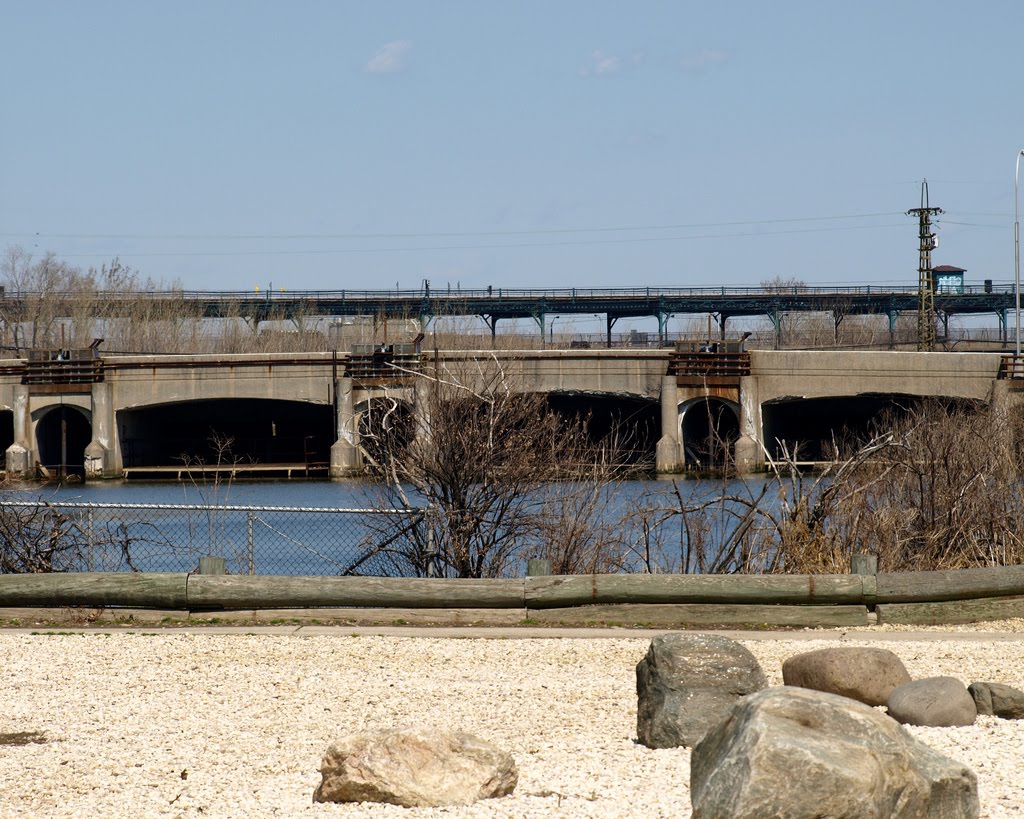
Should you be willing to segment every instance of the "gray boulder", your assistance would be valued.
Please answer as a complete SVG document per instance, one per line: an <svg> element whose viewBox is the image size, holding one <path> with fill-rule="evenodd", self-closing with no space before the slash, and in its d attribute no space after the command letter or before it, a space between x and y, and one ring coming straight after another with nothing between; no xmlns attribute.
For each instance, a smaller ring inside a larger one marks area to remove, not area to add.
<svg viewBox="0 0 1024 819"><path fill-rule="evenodd" d="M977 715L974 699L961 681L953 677L940 676L918 680L900 686L893 691L887 704L889 715L901 723L920 726L943 727L964 726L973 724Z"/></svg>
<svg viewBox="0 0 1024 819"><path fill-rule="evenodd" d="M778 816L793 819L824 817L915 819L922 817L949 819L979 816L976 776L968 767L935 751L910 736L904 728L878 710L851 699L801 688L782 687L768 689L740 700L721 723L712 729L692 751L690 787L694 819L759 819Z"/></svg>
<svg viewBox="0 0 1024 819"><path fill-rule="evenodd" d="M808 652L793 656L784 661L782 669L784 684L826 692L854 699L869 705L885 705L890 694L897 686L910 682L911 678L901 660L892 651L877 648L835 647Z"/></svg>
<svg viewBox="0 0 1024 819"><path fill-rule="evenodd" d="M767 680L755 657L739 643L724 637L703 634L669 633L654 638L645 657L636 667L638 705L637 714L638 741L650 748L693 747L740 697L765 688Z"/></svg>
<svg viewBox="0 0 1024 819"><path fill-rule="evenodd" d="M993 715L1005 719L1019 719L1024 718L1024 692L1010 686L998 683L976 682L967 687L974 701L979 715Z"/></svg>
<svg viewBox="0 0 1024 819"><path fill-rule="evenodd" d="M507 795L513 791L518 781L518 770L511 755L470 734L421 729L417 730L392 730L346 737L331 745L323 758L321 768L322 780L314 794L314 802L382 802L408 807L463 805L482 799Z"/></svg>

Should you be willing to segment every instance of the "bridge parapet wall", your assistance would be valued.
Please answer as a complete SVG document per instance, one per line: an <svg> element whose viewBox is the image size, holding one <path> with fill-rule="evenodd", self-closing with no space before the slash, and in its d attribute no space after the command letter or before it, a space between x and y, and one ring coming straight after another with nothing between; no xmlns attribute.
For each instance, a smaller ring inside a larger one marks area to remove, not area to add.
<svg viewBox="0 0 1024 819"><path fill-rule="evenodd" d="M763 403L786 397L812 398L866 394L884 394L951 397L986 401L991 398L993 385L999 372L1000 358L999 353L959 353L831 351L752 351L751 356L751 376L756 379L757 401Z"/></svg>
<svg viewBox="0 0 1024 819"><path fill-rule="evenodd" d="M669 350L546 350L542 351L479 351L465 354L445 353L445 361L454 361L461 355L492 361L509 375L513 388L533 392L599 394L635 397L658 401L661 395L662 379L666 373L670 354Z"/></svg>
<svg viewBox="0 0 1024 819"><path fill-rule="evenodd" d="M308 354L205 356L139 356L109 357L104 360L108 381L113 385L116 410L177 402L242 398L300 401L325 404L330 402L329 386L335 361L329 352Z"/></svg>

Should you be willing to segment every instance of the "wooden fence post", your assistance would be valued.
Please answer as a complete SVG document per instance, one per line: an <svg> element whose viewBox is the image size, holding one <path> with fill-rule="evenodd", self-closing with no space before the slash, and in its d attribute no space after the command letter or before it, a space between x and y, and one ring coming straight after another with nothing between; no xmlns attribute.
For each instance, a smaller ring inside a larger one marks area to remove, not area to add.
<svg viewBox="0 0 1024 819"><path fill-rule="evenodd" d="M544 576L550 576L552 572L552 562L548 559L532 558L528 560L527 569L527 577Z"/></svg>
<svg viewBox="0 0 1024 819"><path fill-rule="evenodd" d="M222 575L226 574L226 559L222 557L214 557L209 556L200 558L198 573L205 575Z"/></svg>
<svg viewBox="0 0 1024 819"><path fill-rule="evenodd" d="M877 555L869 554L852 554L850 560L850 573L857 575L877 575L878 571L878 559Z"/></svg>

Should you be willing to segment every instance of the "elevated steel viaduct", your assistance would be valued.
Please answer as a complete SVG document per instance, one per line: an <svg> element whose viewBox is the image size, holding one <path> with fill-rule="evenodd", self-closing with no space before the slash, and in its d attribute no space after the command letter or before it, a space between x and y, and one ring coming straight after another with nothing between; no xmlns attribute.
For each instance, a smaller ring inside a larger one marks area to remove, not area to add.
<svg viewBox="0 0 1024 819"><path fill-rule="evenodd" d="M868 286L812 287L808 286L665 288L658 287L518 289L500 288L440 290L426 286L418 290L310 290L249 292L231 291L156 291L125 295L102 294L104 315L128 315L137 310L140 300L162 303L171 311L211 318L242 317L256 324L267 321L317 317L365 316L418 319L424 329L433 318L449 316L479 316L494 334L499 320L533 319L543 337L547 315L605 315L609 345L614 324L624 318L657 318L661 339L666 337L668 321L672 315L703 314L715 316L723 339L728 318L766 315L778 329L782 314L793 312L830 312L837 326L849 315L885 315L892 330L899 315L918 310L918 287ZM991 314L996 316L1005 341L1009 316L1015 308L1014 284L988 282L935 292L935 313L948 332L948 320L956 315ZM82 297L74 294L0 293L0 314L7 317L25 315L25 305L44 296L52 308L71 316L80 310Z"/></svg>
<svg viewBox="0 0 1024 819"><path fill-rule="evenodd" d="M704 443L712 436L731 442L740 469L754 472L779 452L779 441L801 442L804 459L813 460L822 443L846 427L861 429L883 408L929 396L978 403L1012 399L1024 370L1010 357L987 353L762 351L725 353L663 350L442 351L426 360L415 350L390 349L357 355L307 354L209 356L73 356L0 361L0 444L6 452L7 473L28 478L65 469L91 479L148 476L176 477L189 468L234 467L254 474L348 476L361 472L366 454L362 439L375 402L388 401L408 408L414 416L423 403L416 395L428 382L418 371L426 364L469 382L499 370L515 390L545 393L559 411L591 412L599 423L617 421L638 431L636 439L662 473L676 473L712 457ZM221 444L231 439L230 453Z"/></svg>

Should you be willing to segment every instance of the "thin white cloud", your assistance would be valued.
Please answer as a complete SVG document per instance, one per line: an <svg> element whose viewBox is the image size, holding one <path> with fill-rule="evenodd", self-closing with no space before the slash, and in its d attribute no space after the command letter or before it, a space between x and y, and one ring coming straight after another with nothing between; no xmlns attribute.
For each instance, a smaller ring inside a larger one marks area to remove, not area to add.
<svg viewBox="0 0 1024 819"><path fill-rule="evenodd" d="M404 69L406 56L412 48L412 42L405 40L400 40L387 43L378 50L365 65L365 72L373 74L387 74L396 73Z"/></svg>
<svg viewBox="0 0 1024 819"><path fill-rule="evenodd" d="M684 55L681 60L681 64L685 69L696 72L703 71L723 62L728 58L724 52L712 49L702 49L696 51L690 52Z"/></svg>
<svg viewBox="0 0 1024 819"><path fill-rule="evenodd" d="M583 76L612 76L621 73L623 69L623 62L621 58L615 55L607 54L600 50L596 50L592 53L590 64L580 71Z"/></svg>
<svg viewBox="0 0 1024 819"><path fill-rule="evenodd" d="M682 54L666 55L650 54L643 50L636 50L622 55L611 53L598 49L589 54L589 62L578 72L582 77L608 77L652 69L660 71L676 71L683 70L698 76L727 61L729 55L724 51L706 48L694 50Z"/></svg>

